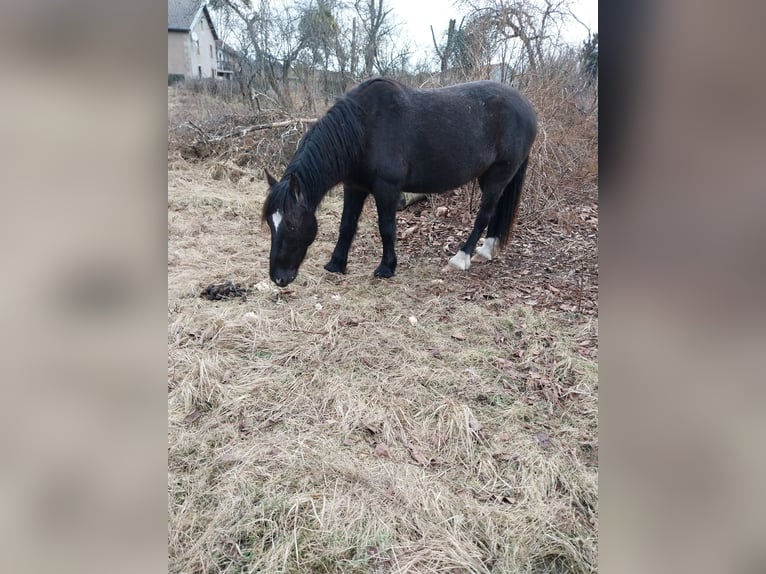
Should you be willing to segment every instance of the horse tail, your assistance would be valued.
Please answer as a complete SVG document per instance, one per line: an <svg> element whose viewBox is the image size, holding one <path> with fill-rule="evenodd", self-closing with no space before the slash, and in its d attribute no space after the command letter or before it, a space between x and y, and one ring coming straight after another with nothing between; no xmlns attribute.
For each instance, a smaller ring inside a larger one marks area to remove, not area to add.
<svg viewBox="0 0 766 574"><path fill-rule="evenodd" d="M510 239L512 231L517 215L529 157L528 155L524 160L512 179L505 188L496 208L494 225L491 225L498 234L499 246L504 247Z"/></svg>

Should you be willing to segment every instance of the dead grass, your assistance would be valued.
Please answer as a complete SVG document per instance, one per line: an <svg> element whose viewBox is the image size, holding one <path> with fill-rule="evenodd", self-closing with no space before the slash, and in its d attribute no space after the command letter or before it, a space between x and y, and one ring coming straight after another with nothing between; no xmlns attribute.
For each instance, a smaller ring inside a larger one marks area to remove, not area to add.
<svg viewBox="0 0 766 574"><path fill-rule="evenodd" d="M320 232L292 289L279 291L268 280L268 232L258 220L266 186L247 177L213 180L207 164L191 164L176 155L169 159L168 244L169 571L181 573L244 572L596 572L597 551L597 323L594 300L581 311L529 299L524 290L553 280L522 274L532 256L519 248L461 275L441 271L449 255L423 231L404 241L396 278L386 281L371 278L380 255L373 214L365 212L346 276L329 275L322 268L332 248L340 210L340 198L331 194L320 210ZM197 296L208 283L226 278L251 287L247 298L210 302ZM432 217L426 203L421 218Z"/></svg>

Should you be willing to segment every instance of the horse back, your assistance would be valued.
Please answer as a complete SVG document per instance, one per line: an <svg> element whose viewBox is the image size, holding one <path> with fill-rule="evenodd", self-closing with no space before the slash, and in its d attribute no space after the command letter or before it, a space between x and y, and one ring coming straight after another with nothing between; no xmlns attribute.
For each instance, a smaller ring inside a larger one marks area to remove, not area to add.
<svg viewBox="0 0 766 574"><path fill-rule="evenodd" d="M348 93L347 97L354 99L364 112L365 142L362 172L369 178L381 177L405 191L440 192L458 187L481 175L492 165L499 162L520 163L528 154L536 134L536 115L531 105L517 90L497 82L481 81L428 90L413 89L392 80L380 78L367 81Z"/></svg>

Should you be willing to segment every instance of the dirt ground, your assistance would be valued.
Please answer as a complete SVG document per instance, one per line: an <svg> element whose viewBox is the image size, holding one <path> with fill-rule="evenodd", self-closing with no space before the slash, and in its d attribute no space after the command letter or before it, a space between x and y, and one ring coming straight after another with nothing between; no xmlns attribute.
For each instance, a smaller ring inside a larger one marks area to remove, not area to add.
<svg viewBox="0 0 766 574"><path fill-rule="evenodd" d="M338 192L331 192L319 210L319 233L294 283L282 291L268 280L269 233L259 214L267 190L259 172L246 169L235 178L221 177L215 159L191 161L170 150L168 164L168 362L169 572L596 572L598 530L598 350L598 208L594 190L542 212L522 211L513 240L496 260L474 265L466 272L445 270L445 265L468 232L479 196L469 188L414 204L398 215L398 274L388 281L374 278L381 251L373 203L366 205L345 275L329 274L322 268L333 247L342 206Z"/></svg>

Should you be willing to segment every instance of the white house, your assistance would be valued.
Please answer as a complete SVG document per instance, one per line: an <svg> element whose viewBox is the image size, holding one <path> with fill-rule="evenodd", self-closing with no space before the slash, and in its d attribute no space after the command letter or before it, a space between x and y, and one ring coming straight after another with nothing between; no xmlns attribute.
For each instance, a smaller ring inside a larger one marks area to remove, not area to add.
<svg viewBox="0 0 766 574"><path fill-rule="evenodd" d="M168 74L182 76L187 79L194 78L214 78L218 76L217 63L218 50L217 46L219 39L213 24L207 4L204 0L168 0Z"/></svg>

